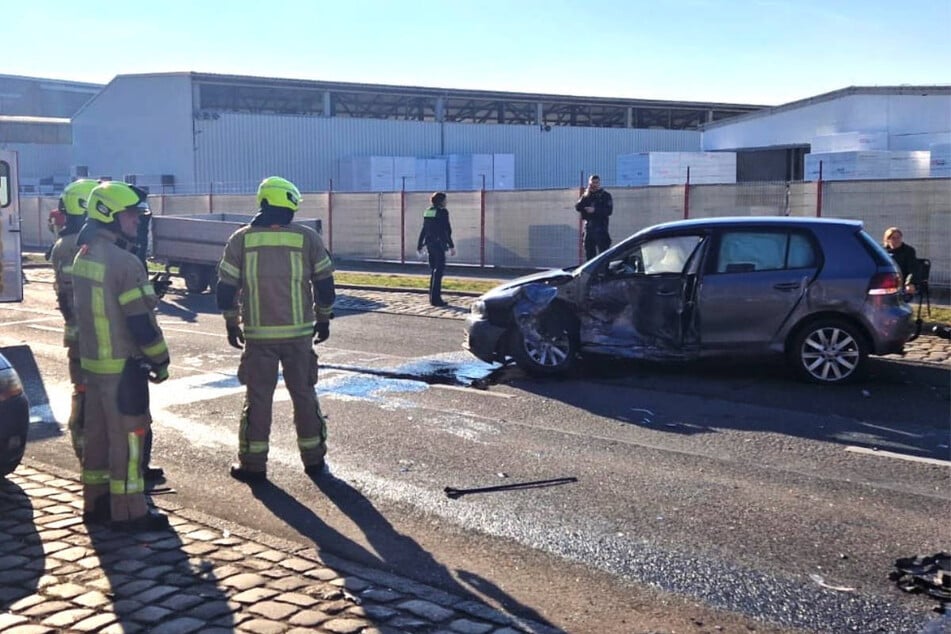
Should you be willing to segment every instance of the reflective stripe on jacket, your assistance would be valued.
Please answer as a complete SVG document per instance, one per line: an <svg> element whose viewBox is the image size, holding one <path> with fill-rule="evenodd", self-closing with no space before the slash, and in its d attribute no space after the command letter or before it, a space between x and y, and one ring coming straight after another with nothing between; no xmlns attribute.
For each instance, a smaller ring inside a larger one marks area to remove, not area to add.
<svg viewBox="0 0 951 634"><path fill-rule="evenodd" d="M105 230L99 230L86 246L80 247L72 266L74 304L80 336L80 355L83 369L94 374L120 374L127 359L145 357L155 366L168 363L169 356L166 342L153 312L158 303L153 287L141 262L136 256L115 244L115 235ZM136 343L130 331L127 319L147 319L154 336L148 341Z"/></svg>
<svg viewBox="0 0 951 634"><path fill-rule="evenodd" d="M52 248L50 258L54 273L54 290L60 300L66 302L65 313L70 315L70 319L65 320L64 333L64 340L67 345L78 341L78 332L73 304L72 291L73 286L72 277L72 268L74 259L78 250L77 241L78 233L73 233L66 235L61 235Z"/></svg>
<svg viewBox="0 0 951 634"><path fill-rule="evenodd" d="M218 267L219 280L240 289L240 313L244 336L248 340L278 342L312 335L315 321L319 315L324 322L332 311L333 303L315 297L314 282L333 276L334 269L332 260L316 231L301 224L291 223L287 225L265 226L245 226L237 230L229 239ZM224 311L227 323L238 323L238 308Z"/></svg>

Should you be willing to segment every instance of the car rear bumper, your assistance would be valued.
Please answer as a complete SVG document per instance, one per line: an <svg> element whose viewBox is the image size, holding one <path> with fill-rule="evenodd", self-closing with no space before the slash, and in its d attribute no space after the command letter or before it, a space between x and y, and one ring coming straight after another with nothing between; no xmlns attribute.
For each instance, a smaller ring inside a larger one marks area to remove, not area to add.
<svg viewBox="0 0 951 634"><path fill-rule="evenodd" d="M873 355L897 354L902 352L905 344L915 332L915 323L912 309L907 305L902 304L886 310L875 311L873 320L874 346Z"/></svg>
<svg viewBox="0 0 951 634"><path fill-rule="evenodd" d="M493 325L481 316L476 314L469 314L465 322L465 337L463 343L463 347L481 360L489 363L501 361L499 346L500 341L505 332L504 328Z"/></svg>

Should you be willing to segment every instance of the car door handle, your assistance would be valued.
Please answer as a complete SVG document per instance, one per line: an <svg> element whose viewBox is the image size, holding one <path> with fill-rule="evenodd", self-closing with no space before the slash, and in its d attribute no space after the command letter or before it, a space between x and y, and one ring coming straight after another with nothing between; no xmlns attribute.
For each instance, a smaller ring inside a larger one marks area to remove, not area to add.
<svg viewBox="0 0 951 634"><path fill-rule="evenodd" d="M801 286L801 282L786 282L784 283L778 283L773 286L774 289L782 291L791 291L799 289Z"/></svg>

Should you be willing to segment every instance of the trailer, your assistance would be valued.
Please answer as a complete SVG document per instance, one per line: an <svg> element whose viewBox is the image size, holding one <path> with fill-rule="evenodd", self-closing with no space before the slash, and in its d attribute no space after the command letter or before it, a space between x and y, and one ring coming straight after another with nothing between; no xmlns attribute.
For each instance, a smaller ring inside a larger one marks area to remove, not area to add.
<svg viewBox="0 0 951 634"><path fill-rule="evenodd" d="M0 302L21 302L23 298L22 258L21 245L17 153L9 150L0 150Z"/></svg>
<svg viewBox="0 0 951 634"><path fill-rule="evenodd" d="M217 277L217 267L228 239L236 230L250 222L254 215L245 214L214 213L197 215L153 216L151 220L151 260L165 265L166 280L171 275L170 268L177 267L189 293L202 293L210 287L214 288ZM321 234L321 221L317 219L302 219L295 222L312 228Z"/></svg>

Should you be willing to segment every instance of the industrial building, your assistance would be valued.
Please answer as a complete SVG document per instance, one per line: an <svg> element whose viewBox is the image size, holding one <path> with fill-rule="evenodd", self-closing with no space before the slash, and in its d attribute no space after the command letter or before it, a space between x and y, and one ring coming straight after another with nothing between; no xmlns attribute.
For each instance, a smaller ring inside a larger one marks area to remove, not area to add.
<svg viewBox="0 0 951 634"><path fill-rule="evenodd" d="M946 174L918 170L932 152L939 158L951 142L951 86L852 87L779 106L622 99L328 82L182 72L117 76L105 86L0 75L0 146L18 150L26 192L51 193L76 176L123 178L162 193L240 193L252 191L263 174L282 174L307 191L376 191L450 189L552 189L578 186L587 174L598 173L607 186L656 184L648 176L624 174L633 165L687 165L691 153L736 153L716 165L732 172L724 182L814 180L808 154L835 149L852 155L825 156L826 167L859 176L890 177L872 167L914 164L915 169L894 172L900 178ZM667 171L656 185L682 181L684 173ZM504 177L492 177L492 163L505 165ZM855 155L865 149L880 155ZM55 108L48 96L57 95Z"/></svg>

